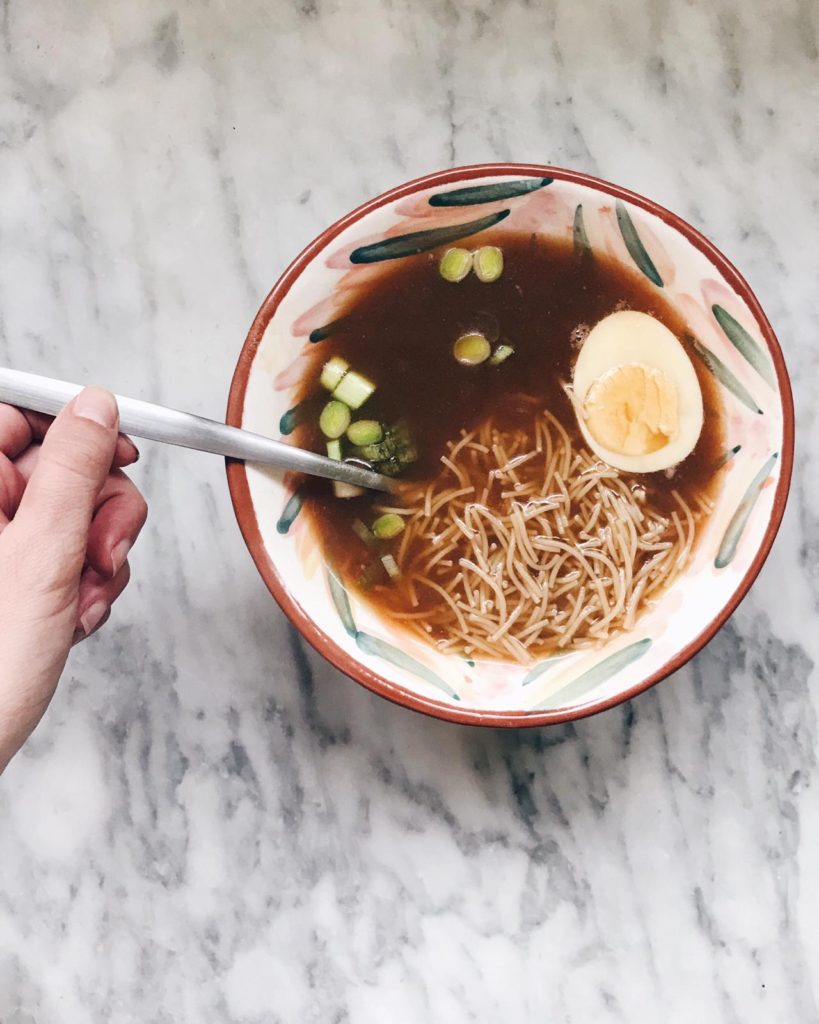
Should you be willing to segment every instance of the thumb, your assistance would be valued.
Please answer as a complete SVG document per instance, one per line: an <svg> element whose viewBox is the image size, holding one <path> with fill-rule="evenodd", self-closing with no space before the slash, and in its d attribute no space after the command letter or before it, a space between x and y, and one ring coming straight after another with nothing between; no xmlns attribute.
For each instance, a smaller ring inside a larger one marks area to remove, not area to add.
<svg viewBox="0 0 819 1024"><path fill-rule="evenodd" d="M110 471L117 443L119 415L115 399L109 392L96 388L87 388L62 410L46 433L36 464L15 517L15 526L19 528L18 538L36 550L37 589L53 591L75 586L84 564L89 530L99 493Z"/></svg>

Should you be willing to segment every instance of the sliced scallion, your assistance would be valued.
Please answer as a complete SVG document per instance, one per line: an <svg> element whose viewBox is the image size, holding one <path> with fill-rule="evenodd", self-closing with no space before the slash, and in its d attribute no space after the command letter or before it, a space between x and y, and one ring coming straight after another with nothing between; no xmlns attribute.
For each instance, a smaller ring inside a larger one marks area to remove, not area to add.
<svg viewBox="0 0 819 1024"><path fill-rule="evenodd" d="M347 436L352 443L357 446L365 446L378 443L382 440L383 434L383 430L380 423L374 420L360 420L351 423L347 430Z"/></svg>
<svg viewBox="0 0 819 1024"><path fill-rule="evenodd" d="M417 459L417 452L410 432L406 423L401 421L386 428L382 440L375 444L356 447L356 452L360 457L373 464L376 471L389 476L396 476Z"/></svg>
<svg viewBox="0 0 819 1024"><path fill-rule="evenodd" d="M322 432L328 439L338 439L344 434L350 423L351 416L349 407L342 401L334 399L327 403L320 414L319 425Z"/></svg>
<svg viewBox="0 0 819 1024"><path fill-rule="evenodd" d="M401 572L397 563L393 556L390 554L386 554L381 557L381 561L390 578L394 580L401 577Z"/></svg>
<svg viewBox="0 0 819 1024"><path fill-rule="evenodd" d="M442 278L448 282L455 283L462 281L470 272L473 262L473 254L467 250L459 247L454 247L447 250L441 258L439 265L439 272Z"/></svg>
<svg viewBox="0 0 819 1024"><path fill-rule="evenodd" d="M499 279L503 272L503 254L500 248L493 246L484 246L475 251L473 255L473 267L476 275L481 282L490 283Z"/></svg>
<svg viewBox="0 0 819 1024"><path fill-rule="evenodd" d="M399 515L395 513L385 513L377 518L372 526L372 531L377 538L381 540L387 540L392 539L399 535L405 528L405 524L403 518Z"/></svg>
<svg viewBox="0 0 819 1024"><path fill-rule="evenodd" d="M367 378L353 370L349 370L343 377L333 392L333 397L353 409L359 409L375 390L375 384Z"/></svg>
<svg viewBox="0 0 819 1024"><path fill-rule="evenodd" d="M324 364L320 378L320 382L322 386L331 392L337 387L349 369L349 365L346 360L339 356L334 356Z"/></svg>
<svg viewBox="0 0 819 1024"><path fill-rule="evenodd" d="M342 457L342 450L341 441L338 439L328 440L326 447L327 449L327 456L332 459L341 461Z"/></svg>
<svg viewBox="0 0 819 1024"><path fill-rule="evenodd" d="M333 484L334 495L338 498L348 499L357 497L364 493L364 488L341 481L335 480Z"/></svg>
<svg viewBox="0 0 819 1024"><path fill-rule="evenodd" d="M491 350L490 344L484 335L477 333L469 333L458 338L453 347L453 354L457 361L463 365L474 366L484 362L490 356Z"/></svg>
<svg viewBox="0 0 819 1024"><path fill-rule="evenodd" d="M360 519L356 518L351 525L353 530L362 542L367 546L371 546L376 542L376 538L373 533Z"/></svg>
<svg viewBox="0 0 819 1024"><path fill-rule="evenodd" d="M514 347L505 343L499 344L490 358L490 365L495 366L500 365L514 353Z"/></svg>

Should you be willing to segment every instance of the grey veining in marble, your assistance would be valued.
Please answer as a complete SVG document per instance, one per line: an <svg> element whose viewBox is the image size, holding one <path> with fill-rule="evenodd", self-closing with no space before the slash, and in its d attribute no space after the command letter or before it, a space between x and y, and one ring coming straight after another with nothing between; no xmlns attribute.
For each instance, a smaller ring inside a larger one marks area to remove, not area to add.
<svg viewBox="0 0 819 1024"><path fill-rule="evenodd" d="M0 7L0 359L39 373L103 382L122 392L219 416L237 352L258 303L291 257L332 219L392 184L442 166L497 158L554 162L598 174L650 195L702 228L745 272L778 331L795 381L799 440L792 500L776 548L751 595L711 645L673 678L627 706L573 726L516 734L449 727L386 704L341 676L303 644L268 598L236 530L219 460L147 446L135 475L151 500L151 521L134 556L135 579L104 633L76 652L45 723L0 782L0 1020L5 1024L219 1022L570 1022L576 1024L819 1022L819 810L816 767L819 640L819 256L819 7L811 0L570 2L341 0L123 3L7 0Z"/></svg>

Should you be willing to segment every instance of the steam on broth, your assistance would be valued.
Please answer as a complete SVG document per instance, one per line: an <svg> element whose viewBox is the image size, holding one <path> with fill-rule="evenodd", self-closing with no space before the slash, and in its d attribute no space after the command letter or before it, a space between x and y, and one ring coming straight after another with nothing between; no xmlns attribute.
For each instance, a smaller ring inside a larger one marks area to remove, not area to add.
<svg viewBox="0 0 819 1024"><path fill-rule="evenodd" d="M452 248L388 263L349 299L329 336L314 347L312 372L306 373L295 442L336 458L358 455L402 482L397 495L352 494L315 477L304 482L305 513L313 518L326 558L340 577L383 615L444 650L470 657L526 661L598 643L628 628L687 565L713 501L723 443L721 403L713 381L688 354L685 323L651 283L612 260L576 255L571 246L547 237L486 232L475 250Z"/></svg>

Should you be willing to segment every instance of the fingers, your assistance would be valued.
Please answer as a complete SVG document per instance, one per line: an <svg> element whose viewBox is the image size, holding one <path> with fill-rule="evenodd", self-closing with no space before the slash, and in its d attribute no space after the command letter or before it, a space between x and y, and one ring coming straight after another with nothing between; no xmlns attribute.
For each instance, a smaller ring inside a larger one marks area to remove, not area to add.
<svg viewBox="0 0 819 1024"><path fill-rule="evenodd" d="M7 525L11 518L15 515L25 487L25 479L13 462L5 455L0 452L0 533Z"/></svg>
<svg viewBox="0 0 819 1024"><path fill-rule="evenodd" d="M0 452L13 459L25 450L31 443L42 441L53 422L53 417L0 404ZM135 463L139 458L139 450L131 439L123 434L119 434L113 465L118 469Z"/></svg>
<svg viewBox="0 0 819 1024"><path fill-rule="evenodd" d="M22 412L8 405L0 405L0 452L12 460L32 442L32 431L29 423Z"/></svg>
<svg viewBox="0 0 819 1024"><path fill-rule="evenodd" d="M103 576L111 577L121 566L139 535L147 518L147 504L135 485L119 470L113 470L99 492L88 538L86 561ZM13 469L17 471L23 484L33 475L40 453L40 447L34 444L18 459ZM0 503L0 533L3 527L2 505ZM0 485L2 470L2 456L0 456Z"/></svg>
<svg viewBox="0 0 819 1024"><path fill-rule="evenodd" d="M103 486L89 533L86 558L90 566L105 579L115 576L122 567L146 520L147 508L145 500L131 481L119 471L114 471Z"/></svg>
<svg viewBox="0 0 819 1024"><path fill-rule="evenodd" d="M76 628L73 636L71 646L75 646L79 643L98 632L107 623L111 616L111 608L108 608L104 615L87 635L81 625Z"/></svg>
<svg viewBox="0 0 819 1024"><path fill-rule="evenodd" d="M15 528L38 555L26 561L36 570L36 589L43 591L73 589L84 562L89 530L98 496L109 474L117 444L118 411L113 395L100 389L88 388L75 398L56 418L47 432L15 518Z"/></svg>
<svg viewBox="0 0 819 1024"><path fill-rule="evenodd" d="M130 571L122 547L109 547L113 540L135 537L145 516L144 503L116 470L109 480L114 462L125 464L135 461L136 449L118 434L119 418L114 396L97 389L85 389L52 421L0 405L0 770L40 719L53 693L73 637L90 635L107 619L111 606L128 582ZM84 563L98 503L103 514L94 534L107 576Z"/></svg>
<svg viewBox="0 0 819 1024"><path fill-rule="evenodd" d="M19 410L7 405L0 405L0 532L4 529L15 514L25 486L25 481L12 460L30 444L32 437L30 426L25 417Z"/></svg>
<svg viewBox="0 0 819 1024"><path fill-rule="evenodd" d="M137 462L140 456L139 450L131 439L124 434L120 434L118 438L113 464L115 468L124 468Z"/></svg>
<svg viewBox="0 0 819 1024"><path fill-rule="evenodd" d="M126 587L130 579L130 567L126 561L113 578L104 578L91 568L86 568L83 573L80 585L77 622L73 638L74 644L96 632L108 619L113 604Z"/></svg>

